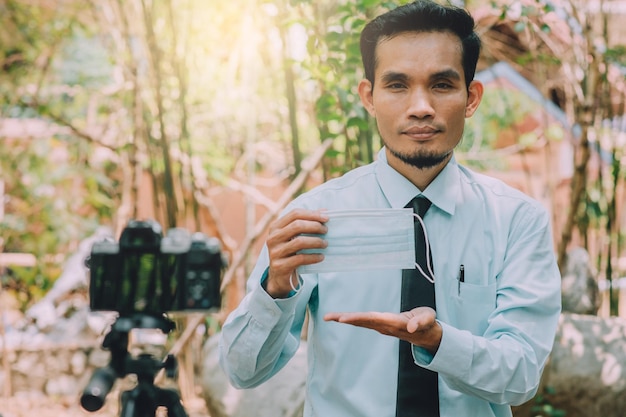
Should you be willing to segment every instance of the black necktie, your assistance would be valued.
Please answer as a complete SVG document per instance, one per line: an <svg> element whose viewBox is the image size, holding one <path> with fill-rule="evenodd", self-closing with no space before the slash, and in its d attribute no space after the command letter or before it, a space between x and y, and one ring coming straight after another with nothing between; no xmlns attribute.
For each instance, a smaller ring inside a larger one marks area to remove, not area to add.
<svg viewBox="0 0 626 417"><path fill-rule="evenodd" d="M401 340L399 348L399 360L396 417L439 417L438 377L437 373L423 368L415 364L412 353L411 344ZM427 306L435 308L434 284L430 282L416 269L403 270L402 282L401 307L402 312L410 310L418 306ZM426 254L425 234L420 223L416 218L414 224L415 229L416 261L425 273L429 275ZM422 219L432 203L423 196L417 196L405 207L413 209Z"/></svg>

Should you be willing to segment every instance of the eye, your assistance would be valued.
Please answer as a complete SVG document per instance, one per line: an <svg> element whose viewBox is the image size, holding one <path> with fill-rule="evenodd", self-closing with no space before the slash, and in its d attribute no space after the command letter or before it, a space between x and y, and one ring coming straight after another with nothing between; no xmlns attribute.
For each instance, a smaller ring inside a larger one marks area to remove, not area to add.
<svg viewBox="0 0 626 417"><path fill-rule="evenodd" d="M453 88L453 85L447 82L439 82L435 84L432 86L436 89L439 89L444 90Z"/></svg>
<svg viewBox="0 0 626 417"><path fill-rule="evenodd" d="M394 82L387 85L387 88L390 89L399 90L397 89L402 89L405 87L404 84L398 82Z"/></svg>

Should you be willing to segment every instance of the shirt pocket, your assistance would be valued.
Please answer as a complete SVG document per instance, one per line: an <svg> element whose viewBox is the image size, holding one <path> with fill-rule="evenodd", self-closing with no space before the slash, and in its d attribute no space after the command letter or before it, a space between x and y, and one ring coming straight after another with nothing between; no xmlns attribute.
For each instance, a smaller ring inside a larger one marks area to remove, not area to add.
<svg viewBox="0 0 626 417"><path fill-rule="evenodd" d="M488 325L488 318L495 309L496 305L496 282L484 285L475 284L466 282L459 282L457 297L453 297L455 305L456 319L455 327L459 329L467 330L476 335L483 335Z"/></svg>

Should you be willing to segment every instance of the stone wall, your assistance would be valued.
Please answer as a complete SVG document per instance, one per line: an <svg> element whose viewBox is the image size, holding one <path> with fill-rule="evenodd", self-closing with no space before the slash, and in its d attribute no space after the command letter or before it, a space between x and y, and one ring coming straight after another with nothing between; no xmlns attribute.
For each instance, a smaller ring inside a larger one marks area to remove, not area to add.
<svg viewBox="0 0 626 417"><path fill-rule="evenodd" d="M38 320L24 315L4 327L0 343L0 393L14 395L78 396L88 381L95 369L107 365L111 354L101 347L103 336L112 322L112 316L107 314L97 314L89 312L85 299L81 296L66 300L59 307L48 304L41 304Z"/></svg>
<svg viewBox="0 0 626 417"><path fill-rule="evenodd" d="M79 396L95 369L104 366L108 363L110 354L100 348L98 341L94 339L92 343L78 344L74 343L48 344L40 344L34 343L30 346L24 346L3 351L2 356L6 356L4 363L8 365L8 369L4 365L0 371L0 393L8 388L12 395Z"/></svg>

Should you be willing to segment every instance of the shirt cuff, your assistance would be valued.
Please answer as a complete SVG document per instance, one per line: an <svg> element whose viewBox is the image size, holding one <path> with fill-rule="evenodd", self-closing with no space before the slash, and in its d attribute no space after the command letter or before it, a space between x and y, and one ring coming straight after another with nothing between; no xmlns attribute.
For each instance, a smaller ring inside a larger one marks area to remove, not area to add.
<svg viewBox="0 0 626 417"><path fill-rule="evenodd" d="M473 335L468 331L457 329L442 322L439 322L443 330L442 337L439 347L435 355L423 348L413 345L413 353L416 364L428 369L438 372L455 375L462 375L468 372L472 360L473 350Z"/></svg>
<svg viewBox="0 0 626 417"><path fill-rule="evenodd" d="M291 291L287 298L274 298L269 295L265 289L265 285L268 275L269 268L267 268L261 277L259 286L254 291L252 296L257 302L253 305L258 305L261 309L268 308L271 310L279 309L281 313L293 313L297 304L298 294L301 292L302 284L299 285L296 291ZM250 312L254 315L254 312Z"/></svg>

